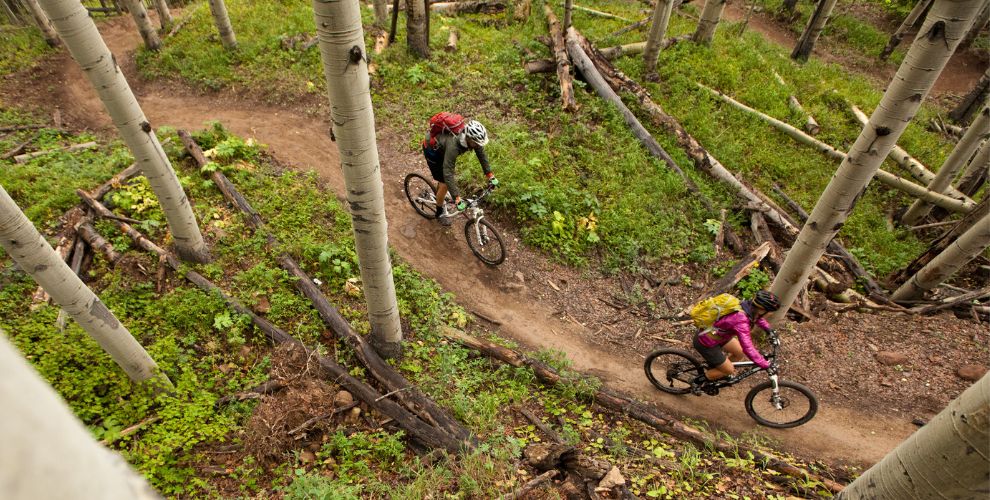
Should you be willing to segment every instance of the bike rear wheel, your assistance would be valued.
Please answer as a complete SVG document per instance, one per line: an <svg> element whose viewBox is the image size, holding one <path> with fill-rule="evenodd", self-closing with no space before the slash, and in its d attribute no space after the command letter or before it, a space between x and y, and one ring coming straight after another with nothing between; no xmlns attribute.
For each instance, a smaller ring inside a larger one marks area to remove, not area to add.
<svg viewBox="0 0 990 500"><path fill-rule="evenodd" d="M747 395L745 401L745 407L749 415L760 424L772 428L791 428L804 424L814 417L818 408L817 398L809 388L799 383L787 381L778 381L779 395L775 402L772 381L766 381L754 387Z"/></svg>
<svg viewBox="0 0 990 500"><path fill-rule="evenodd" d="M659 390L672 394L685 394L691 391L693 381L704 372L704 368L700 361L692 354L687 351L676 349L661 349L651 353L645 360L644 368L648 379Z"/></svg>
<svg viewBox="0 0 990 500"><path fill-rule="evenodd" d="M404 184L404 191L409 201L416 212L423 217L429 219L436 219L436 186L422 175L415 173L410 173L405 177Z"/></svg>
<svg viewBox="0 0 990 500"><path fill-rule="evenodd" d="M495 266L502 263L505 259L506 255L503 243L499 235L492 224L485 219L469 221L465 226L465 236L469 247L476 257L486 264Z"/></svg>

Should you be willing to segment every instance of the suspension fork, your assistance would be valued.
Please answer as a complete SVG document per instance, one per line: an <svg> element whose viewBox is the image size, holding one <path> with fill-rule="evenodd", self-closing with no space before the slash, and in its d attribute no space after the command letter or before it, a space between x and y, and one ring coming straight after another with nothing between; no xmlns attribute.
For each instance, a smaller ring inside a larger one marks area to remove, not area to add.
<svg viewBox="0 0 990 500"><path fill-rule="evenodd" d="M780 398L779 385L779 377L776 373L772 373L774 374L769 375L771 382L772 391L771 392L771 402L774 407L778 410L783 410L782 403Z"/></svg>

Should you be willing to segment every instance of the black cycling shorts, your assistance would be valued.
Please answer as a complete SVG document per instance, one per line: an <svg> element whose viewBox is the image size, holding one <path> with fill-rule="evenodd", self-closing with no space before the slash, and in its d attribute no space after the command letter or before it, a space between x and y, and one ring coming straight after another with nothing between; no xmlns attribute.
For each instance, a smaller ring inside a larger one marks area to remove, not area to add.
<svg viewBox="0 0 990 500"><path fill-rule="evenodd" d="M424 156L429 167L432 176L437 182L446 183L443 173L443 152L438 149L431 148L424 145L423 150Z"/></svg>
<svg viewBox="0 0 990 500"><path fill-rule="evenodd" d="M710 369L718 366L725 362L727 358L720 346L710 347L702 345L699 341L699 337L702 332L700 332L694 336L693 343L694 348L701 354Z"/></svg>

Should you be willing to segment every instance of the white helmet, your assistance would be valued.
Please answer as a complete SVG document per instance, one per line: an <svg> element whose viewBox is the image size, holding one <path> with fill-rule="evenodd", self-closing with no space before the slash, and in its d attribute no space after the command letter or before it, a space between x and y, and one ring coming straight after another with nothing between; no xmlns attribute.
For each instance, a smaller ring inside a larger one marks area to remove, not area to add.
<svg viewBox="0 0 990 500"><path fill-rule="evenodd" d="M481 123L476 120L471 120L466 124L463 134L464 132L465 139L462 144L466 145L466 140L469 139L479 146L485 146L488 142L488 134L486 128Z"/></svg>

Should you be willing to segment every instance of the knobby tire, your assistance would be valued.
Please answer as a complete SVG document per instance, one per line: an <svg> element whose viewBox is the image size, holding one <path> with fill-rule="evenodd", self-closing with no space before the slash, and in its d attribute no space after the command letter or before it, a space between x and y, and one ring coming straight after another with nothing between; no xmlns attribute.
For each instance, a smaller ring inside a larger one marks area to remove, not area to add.
<svg viewBox="0 0 990 500"><path fill-rule="evenodd" d="M691 391L690 381L702 373L704 368L700 361L692 354L687 351L678 349L661 349L651 353L645 360L644 367L647 377L656 388L664 392L677 395L686 394ZM678 376L673 380L668 380L668 369L674 367ZM682 382L683 387L674 385L674 380Z"/></svg>
<svg viewBox="0 0 990 500"><path fill-rule="evenodd" d="M436 219L436 203L429 203L418 199L426 194L425 189L429 188L433 194L435 200L436 187L433 183L420 174L414 173L410 173L405 177L404 184L404 190L408 200L416 212L421 216L427 219Z"/></svg>
<svg viewBox="0 0 990 500"><path fill-rule="evenodd" d="M501 264L505 259L506 255L504 245L500 236L492 224L485 219L481 219L480 221L474 220L469 221L465 226L465 236L468 246L477 258L486 264L493 266ZM487 230L487 236L488 240L482 249L481 242L476 240L475 225L479 224ZM482 253L487 249L494 249L495 255L490 257L487 253Z"/></svg>
<svg viewBox="0 0 990 500"><path fill-rule="evenodd" d="M772 381L768 380L753 387L747 395L745 401L745 407L749 415L761 425L780 429L796 427L810 421L816 414L818 407L817 398L809 388L799 383L788 381L779 381L778 385L781 390L781 396L789 407L796 404L799 409L807 406L807 411L800 417L783 421L771 420L772 416L771 411L779 411L769 406L762 414L754 408L754 403L769 401L772 394Z"/></svg>

